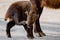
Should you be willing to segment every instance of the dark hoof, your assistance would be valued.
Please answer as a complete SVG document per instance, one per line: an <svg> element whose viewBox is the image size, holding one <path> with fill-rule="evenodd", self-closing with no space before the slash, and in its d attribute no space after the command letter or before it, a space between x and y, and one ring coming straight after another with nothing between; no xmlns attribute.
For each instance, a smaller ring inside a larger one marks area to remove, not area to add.
<svg viewBox="0 0 60 40"><path fill-rule="evenodd" d="M11 35L6 36L9 38L11 38Z"/></svg>
<svg viewBox="0 0 60 40"><path fill-rule="evenodd" d="M7 38L12 38L10 36Z"/></svg>
<svg viewBox="0 0 60 40"><path fill-rule="evenodd" d="M11 36L8 36L8 38L11 38Z"/></svg>
<svg viewBox="0 0 60 40"><path fill-rule="evenodd" d="M28 38L33 39L35 37L33 36L27 35Z"/></svg>
<svg viewBox="0 0 60 40"><path fill-rule="evenodd" d="M42 32L39 32L39 37L47 36L46 35L46 34Z"/></svg>

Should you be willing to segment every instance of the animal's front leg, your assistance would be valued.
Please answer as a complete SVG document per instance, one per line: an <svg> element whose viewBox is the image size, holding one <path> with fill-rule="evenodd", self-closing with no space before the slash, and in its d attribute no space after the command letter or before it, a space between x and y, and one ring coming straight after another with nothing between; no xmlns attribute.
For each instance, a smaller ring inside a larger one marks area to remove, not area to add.
<svg viewBox="0 0 60 40"><path fill-rule="evenodd" d="M33 22L34 18L33 20L33 14L29 14L27 18L27 23L26 21L27 27L26 31L27 29L27 37L30 38L34 38L33 33L33 26L34 20Z"/></svg>
<svg viewBox="0 0 60 40"><path fill-rule="evenodd" d="M30 25L25 24L24 26L23 24L25 31L26 29L27 35L27 37L30 38L34 38L33 33L33 27L34 26Z"/></svg>
<svg viewBox="0 0 60 40"><path fill-rule="evenodd" d="M39 34L40 37L45 36L45 33L43 32L39 23L39 17L34 24L34 32Z"/></svg>
<svg viewBox="0 0 60 40"><path fill-rule="evenodd" d="M27 24L27 37L30 38L34 38L33 33L33 25L31 24Z"/></svg>

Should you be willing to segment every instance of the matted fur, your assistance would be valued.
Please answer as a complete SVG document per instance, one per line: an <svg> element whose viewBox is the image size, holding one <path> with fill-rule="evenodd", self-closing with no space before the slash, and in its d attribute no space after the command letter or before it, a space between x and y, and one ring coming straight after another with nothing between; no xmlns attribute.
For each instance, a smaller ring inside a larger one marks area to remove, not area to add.
<svg viewBox="0 0 60 40"><path fill-rule="evenodd" d="M37 12L37 15L39 13L39 17L41 16L44 7L46 6L46 7L49 7L49 8L54 8L54 9L57 9L60 8L60 0L30 0L33 6L33 9L38 11L36 11ZM39 33L41 36L44 36L45 35L44 32L42 30L39 31ZM40 27L40 25L35 25L35 27L37 28L37 27ZM37 22L36 24L39 24L39 22ZM38 18L38 20L40 19ZM41 29L41 28L40 28ZM41 33L42 32L42 33Z"/></svg>
<svg viewBox="0 0 60 40"><path fill-rule="evenodd" d="M56 9L60 8L60 0L29 0L33 3L35 3L37 1L41 2L38 4L41 4L40 7L44 7L45 6L51 8L55 8Z"/></svg>
<svg viewBox="0 0 60 40"><path fill-rule="evenodd" d="M25 15L27 16L31 8L31 3L29 1L18 1L18 2L15 2L10 5L10 7L8 9L5 15L5 20L7 20L9 18L10 21L12 19L12 20L15 20L15 18L17 18L18 15L18 13L14 13L14 12L19 11L20 13L19 14L22 16L23 15L23 18L22 19L26 19L26 18L24 18L25 17ZM14 15L16 15L14 19ZM24 12L22 13L22 12ZM28 12L26 13L26 12ZM24 15L24 14L26 14ZM18 20L18 19L17 20Z"/></svg>
<svg viewBox="0 0 60 40"><path fill-rule="evenodd" d="M19 2L12 3L8 9L5 15L5 19L6 21L9 17L9 22L7 23L6 30L7 36L10 38L11 37L10 30L13 26L18 24L19 25L23 25L25 30L29 29L27 27L25 24L26 24L27 16L28 15L30 10L31 10L31 3L28 1L17 1ZM29 35L28 34L30 34L26 31L27 33L28 37ZM26 14L26 12L27 12L27 13ZM28 31L29 31L30 30L28 30ZM33 36L33 35L32 34L32 36Z"/></svg>
<svg viewBox="0 0 60 40"><path fill-rule="evenodd" d="M41 35L41 37L45 35L40 28L39 23L39 14L36 8L36 4L35 6L32 5L30 1L19 1L17 2L16 2L10 5L10 7L9 7L5 16L5 20L7 20L9 18L10 21L7 23L6 32L8 37L11 37L10 30L13 26L17 24L20 25L22 24L23 25L25 30L26 30L27 34L27 37L32 38L34 38L33 33L33 24L38 27L34 27L38 30L36 30L39 35L40 37ZM24 13L27 11L29 13ZM26 23L26 21L27 21L27 22Z"/></svg>
<svg viewBox="0 0 60 40"><path fill-rule="evenodd" d="M57 8L55 9L60 8L60 0L42 0L46 2L46 6L52 8Z"/></svg>

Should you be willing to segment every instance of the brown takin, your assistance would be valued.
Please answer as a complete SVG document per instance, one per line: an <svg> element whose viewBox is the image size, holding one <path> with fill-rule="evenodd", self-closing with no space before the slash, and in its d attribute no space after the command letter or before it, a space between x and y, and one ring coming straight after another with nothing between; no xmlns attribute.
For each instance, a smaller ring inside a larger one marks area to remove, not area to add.
<svg viewBox="0 0 60 40"><path fill-rule="evenodd" d="M23 25L25 30L26 30L27 34L27 37L30 38L34 38L33 33L33 25L34 23L34 28L35 32L37 32L38 33L40 37L45 36L45 35L41 29L39 23L39 19L40 13L39 15L38 10L35 10L38 8L36 8L32 5L30 1L20 1L13 3L8 9L5 16L5 20L9 19L10 21L7 23L6 32L7 35L10 39L11 37L10 29L15 25Z"/></svg>
<svg viewBox="0 0 60 40"><path fill-rule="evenodd" d="M30 0L32 4L32 9L34 9L36 13L37 12L39 15L40 18L41 15L44 7L48 7L54 9L56 9L60 8L60 0ZM39 17L35 22L34 24L35 28L35 30L37 30L37 32L39 32L40 36L45 36L45 35L41 29L39 23ZM40 29L41 30L39 30L39 29ZM36 32L36 31L35 31L35 32Z"/></svg>

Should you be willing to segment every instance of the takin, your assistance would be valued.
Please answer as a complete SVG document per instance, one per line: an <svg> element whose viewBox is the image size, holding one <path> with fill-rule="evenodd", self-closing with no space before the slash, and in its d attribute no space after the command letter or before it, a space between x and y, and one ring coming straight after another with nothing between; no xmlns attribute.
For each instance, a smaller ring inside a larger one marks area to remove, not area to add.
<svg viewBox="0 0 60 40"><path fill-rule="evenodd" d="M34 38L33 33L33 28L34 26L34 31L36 34L37 32L40 37L45 36L45 35L41 29L40 26L39 21L40 13L39 15L38 11L37 9L36 11L37 7L34 7L30 1L17 1L19 2L12 3L8 9L5 15L5 22L8 18L9 20L8 24L7 22L6 33L9 38L11 38L11 36L10 29L15 25L23 25L25 30L26 30L27 34L27 37L30 38ZM34 25L33 26L33 24L34 24Z"/></svg>
<svg viewBox="0 0 60 40"><path fill-rule="evenodd" d="M40 18L41 15L44 7L48 7L54 9L59 9L60 7L60 0L30 0L30 1L32 4L32 9L36 11L39 15ZM39 24L39 20L38 22L39 18L38 18L35 23L35 30L38 30L38 32L39 32L41 36L45 36L45 34L41 29L40 25ZM39 29L40 29L41 30L39 30Z"/></svg>

